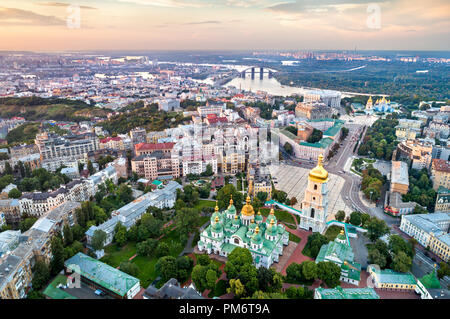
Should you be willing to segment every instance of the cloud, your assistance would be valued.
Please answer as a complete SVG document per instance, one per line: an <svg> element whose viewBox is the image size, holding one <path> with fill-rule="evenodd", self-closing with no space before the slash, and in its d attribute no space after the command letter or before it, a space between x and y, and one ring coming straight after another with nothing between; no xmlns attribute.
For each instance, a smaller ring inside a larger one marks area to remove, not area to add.
<svg viewBox="0 0 450 319"><path fill-rule="evenodd" d="M54 16L48 16L35 13L31 11L14 8L10 8L0 7L0 25L23 25L44 26L48 26L65 25L66 21L62 19L58 18Z"/></svg>
<svg viewBox="0 0 450 319"><path fill-rule="evenodd" d="M194 1L190 0L186 1L180 0L117 0L118 2L131 3L140 5L151 6L170 8L198 8L211 7L213 4L209 1Z"/></svg>
<svg viewBox="0 0 450 319"><path fill-rule="evenodd" d="M41 2L35 4L42 6L60 7L66 7L70 5L72 5L68 3L56 2ZM98 8L92 7L90 6L80 5L78 6L82 9L93 10L98 10ZM72 4L74 5L76 5L77 4Z"/></svg>

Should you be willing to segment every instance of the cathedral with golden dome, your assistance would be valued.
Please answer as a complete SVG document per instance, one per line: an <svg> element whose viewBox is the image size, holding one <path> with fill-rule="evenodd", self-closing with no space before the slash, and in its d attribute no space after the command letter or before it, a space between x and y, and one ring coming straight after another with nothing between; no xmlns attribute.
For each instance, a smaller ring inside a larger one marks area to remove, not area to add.
<svg viewBox="0 0 450 319"><path fill-rule="evenodd" d="M200 239L197 244L198 249L209 254L215 254L226 257L237 247L247 248L251 253L256 267L270 267L274 262L278 262L280 256L283 252L284 246L288 245L289 241L289 235L284 226L278 223L272 208L268 217L264 220L261 212L255 213L254 209L250 202L250 197L247 196L246 203L242 208L240 214L236 209L231 198L228 208L220 213L216 202L215 212L211 215L211 223L200 235Z"/></svg>
<svg viewBox="0 0 450 319"><path fill-rule="evenodd" d="M328 216L328 173L323 166L323 156L319 155L317 166L310 171L308 179L308 184L306 188L304 198L301 204L302 215L300 217L300 222L299 227L309 231L322 233L325 229Z"/></svg>

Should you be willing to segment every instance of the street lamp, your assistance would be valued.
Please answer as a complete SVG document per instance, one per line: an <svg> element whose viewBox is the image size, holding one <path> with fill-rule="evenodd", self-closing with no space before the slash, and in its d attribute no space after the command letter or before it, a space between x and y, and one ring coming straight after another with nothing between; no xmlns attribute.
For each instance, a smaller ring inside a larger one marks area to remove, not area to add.
<svg viewBox="0 0 450 319"><path fill-rule="evenodd" d="M372 202L372 195L373 191L370 191L370 199Z"/></svg>

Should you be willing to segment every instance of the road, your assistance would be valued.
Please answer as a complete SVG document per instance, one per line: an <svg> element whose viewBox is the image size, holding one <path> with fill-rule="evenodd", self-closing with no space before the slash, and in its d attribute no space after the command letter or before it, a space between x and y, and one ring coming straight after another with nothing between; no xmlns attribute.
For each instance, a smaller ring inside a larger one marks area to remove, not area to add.
<svg viewBox="0 0 450 319"><path fill-rule="evenodd" d="M342 142L338 151L330 161L325 160L324 165L328 172L339 176L343 178L345 182L341 190L341 195L342 199L347 206L364 213L367 213L380 219L385 220L388 226L392 229L395 225L399 225L399 220L384 213L383 210L383 200L380 200L381 206L373 207L367 207L361 200L359 194L361 179L362 178L353 173L344 171L344 167L348 159L357 154L353 151L357 143L359 144L363 141L367 126L362 124L352 123L348 123L344 126L349 129L349 133L345 140ZM290 165L311 169L315 167L317 161L300 160L286 153L283 148L280 148L283 157L286 163Z"/></svg>

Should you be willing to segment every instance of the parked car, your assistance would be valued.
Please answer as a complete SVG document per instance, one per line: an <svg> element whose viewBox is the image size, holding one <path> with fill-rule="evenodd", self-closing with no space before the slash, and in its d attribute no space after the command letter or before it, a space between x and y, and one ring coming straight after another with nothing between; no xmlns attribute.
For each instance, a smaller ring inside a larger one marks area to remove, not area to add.
<svg viewBox="0 0 450 319"><path fill-rule="evenodd" d="M107 294L103 291L99 289L97 289L94 293L98 296L103 296Z"/></svg>

